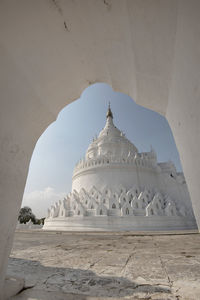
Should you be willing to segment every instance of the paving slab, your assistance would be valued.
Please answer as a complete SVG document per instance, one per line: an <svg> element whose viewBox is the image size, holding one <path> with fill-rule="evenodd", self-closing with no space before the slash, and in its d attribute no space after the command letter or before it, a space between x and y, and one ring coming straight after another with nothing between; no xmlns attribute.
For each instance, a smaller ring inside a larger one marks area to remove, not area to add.
<svg viewBox="0 0 200 300"><path fill-rule="evenodd" d="M89 232L51 232L28 230L28 231L16 231L14 243L8 266L8 275L11 276L24 278L25 282L24 289L17 295L10 299L15 300L34 300L67 299L71 300L122 299L187 300L200 300L200 235L195 233L185 234L146 235L142 232L140 236L132 232L127 233Z"/></svg>

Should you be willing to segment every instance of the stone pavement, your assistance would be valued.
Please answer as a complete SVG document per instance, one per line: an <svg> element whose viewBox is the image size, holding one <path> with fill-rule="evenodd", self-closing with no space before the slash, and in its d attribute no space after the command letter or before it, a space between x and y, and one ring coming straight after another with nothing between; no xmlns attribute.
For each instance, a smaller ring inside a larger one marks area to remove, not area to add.
<svg viewBox="0 0 200 300"><path fill-rule="evenodd" d="M200 300L200 234L164 235L136 235L131 232L122 233L66 232L48 232L32 230L28 231L16 231L14 245L10 258L8 270L10 276L25 277L25 288L11 300L31 300L35 299L48 300L60 300L64 299L75 300L132 299L173 300Z"/></svg>

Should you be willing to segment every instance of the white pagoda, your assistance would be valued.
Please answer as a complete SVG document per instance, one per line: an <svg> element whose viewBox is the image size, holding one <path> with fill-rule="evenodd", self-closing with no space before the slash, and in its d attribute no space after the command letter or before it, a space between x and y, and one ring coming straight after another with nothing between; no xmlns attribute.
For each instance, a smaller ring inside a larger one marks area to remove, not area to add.
<svg viewBox="0 0 200 300"><path fill-rule="evenodd" d="M172 162L158 163L155 151L153 149L149 152L139 153L138 150L113 123L113 115L109 105L106 123L104 128L99 135L89 146L84 159L78 162L74 169L72 180L72 192L67 195L64 199L59 201L48 210L48 214L43 229L52 230L69 230L112 231L130 230L145 231L156 231L177 230L196 229L196 224L187 187L183 173L177 173L175 166Z"/></svg>

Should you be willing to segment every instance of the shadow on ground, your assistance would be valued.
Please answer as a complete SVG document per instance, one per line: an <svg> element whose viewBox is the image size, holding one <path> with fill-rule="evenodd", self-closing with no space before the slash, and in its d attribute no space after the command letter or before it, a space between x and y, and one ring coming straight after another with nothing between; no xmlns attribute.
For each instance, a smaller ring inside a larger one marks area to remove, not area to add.
<svg viewBox="0 0 200 300"><path fill-rule="evenodd" d="M111 276L100 276L90 270L67 268L63 268L49 267L41 265L39 261L21 259L17 258L10 258L8 273L13 276L25 276L25 287L18 295L11 299L30 299L30 296L34 296L34 299L48 300L53 299L62 299L61 294L67 296L67 300L76 299L84 300L89 299L88 297L98 297L118 298L140 293L147 294L162 293L171 294L171 290L169 286L153 285L129 280L123 277Z"/></svg>

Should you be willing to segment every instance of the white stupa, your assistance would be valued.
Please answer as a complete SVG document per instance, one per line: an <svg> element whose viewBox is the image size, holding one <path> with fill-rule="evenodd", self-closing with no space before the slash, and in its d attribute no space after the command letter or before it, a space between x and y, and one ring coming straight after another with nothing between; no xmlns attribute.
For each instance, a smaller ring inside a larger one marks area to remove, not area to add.
<svg viewBox="0 0 200 300"><path fill-rule="evenodd" d="M173 162L158 163L155 151L139 153L138 150L113 123L113 115L109 106L107 114L106 125L99 135L89 146L84 159L78 162L74 170L72 180L72 192L49 209L47 217L43 229L54 230L83 230L102 231L137 230L141 231L152 230L175 230L196 229L196 224L192 209L190 198L183 173L177 173Z"/></svg>

